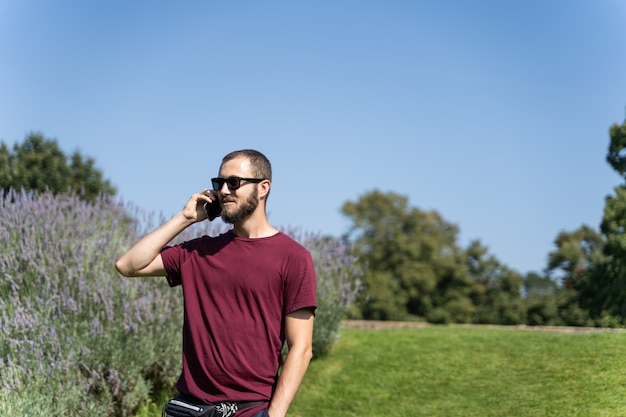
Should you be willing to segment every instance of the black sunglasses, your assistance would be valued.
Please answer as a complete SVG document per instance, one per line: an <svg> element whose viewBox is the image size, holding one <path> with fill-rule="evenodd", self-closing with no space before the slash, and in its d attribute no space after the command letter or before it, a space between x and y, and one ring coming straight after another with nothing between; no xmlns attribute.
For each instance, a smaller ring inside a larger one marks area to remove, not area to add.
<svg viewBox="0 0 626 417"><path fill-rule="evenodd" d="M219 178L219 177L211 179L212 186L215 191L221 190L225 182L230 190L237 190L242 185L240 181L246 181L252 183L258 183L264 180L259 178L245 178L233 176L226 178Z"/></svg>

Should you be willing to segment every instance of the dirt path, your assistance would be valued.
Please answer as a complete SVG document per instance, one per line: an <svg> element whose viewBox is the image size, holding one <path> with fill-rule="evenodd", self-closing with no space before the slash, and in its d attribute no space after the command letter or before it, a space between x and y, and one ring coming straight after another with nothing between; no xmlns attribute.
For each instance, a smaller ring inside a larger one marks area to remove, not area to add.
<svg viewBox="0 0 626 417"><path fill-rule="evenodd" d="M449 324L448 327L472 328L472 327L516 330L527 331L538 331L562 333L577 334L618 332L616 333L626 332L626 328L606 328L584 327L554 326L539 326L517 325L506 326L502 325L487 325L465 324ZM345 320L343 323L346 328L368 329L391 329L414 328L424 328L428 327L441 326L422 322L375 321L360 320Z"/></svg>

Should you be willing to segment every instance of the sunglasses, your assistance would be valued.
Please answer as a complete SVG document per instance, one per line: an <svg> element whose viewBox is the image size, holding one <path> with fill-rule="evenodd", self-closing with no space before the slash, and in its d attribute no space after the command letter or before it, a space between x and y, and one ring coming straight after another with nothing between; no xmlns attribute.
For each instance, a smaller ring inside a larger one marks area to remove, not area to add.
<svg viewBox="0 0 626 417"><path fill-rule="evenodd" d="M215 191L221 190L225 182L230 190L236 190L242 186L241 181L244 181L252 183L258 183L265 180L258 178L245 178L233 176L226 178L219 178L219 177L211 179L212 186Z"/></svg>

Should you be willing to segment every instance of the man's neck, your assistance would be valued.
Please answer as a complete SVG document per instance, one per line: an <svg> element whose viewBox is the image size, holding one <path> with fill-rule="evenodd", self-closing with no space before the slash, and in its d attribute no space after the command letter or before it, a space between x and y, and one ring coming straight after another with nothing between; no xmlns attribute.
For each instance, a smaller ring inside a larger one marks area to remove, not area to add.
<svg viewBox="0 0 626 417"><path fill-rule="evenodd" d="M271 226L265 217L259 219L252 216L234 225L234 232L236 236L246 238L261 238L273 236L279 231Z"/></svg>

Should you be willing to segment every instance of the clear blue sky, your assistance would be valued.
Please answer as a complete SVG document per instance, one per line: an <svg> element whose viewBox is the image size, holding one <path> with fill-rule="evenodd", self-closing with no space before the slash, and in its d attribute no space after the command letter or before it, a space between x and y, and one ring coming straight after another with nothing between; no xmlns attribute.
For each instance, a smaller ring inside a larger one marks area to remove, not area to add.
<svg viewBox="0 0 626 417"><path fill-rule="evenodd" d="M273 163L274 177L269 213L272 224L340 236L350 225L340 212L342 204L374 189L408 196L411 207L436 211L460 228L459 245L479 238L500 261L522 273L542 270L557 233L586 224L598 228L606 197L622 179L605 163L609 127L626 117L626 2L620 0L442 1L199 1L164 1L0 0L0 141L13 145L34 130L56 140L67 154L76 150L95 159L97 166L118 189L118 194L149 212L173 214L216 173L222 156L231 150L250 147L264 151Z"/></svg>

